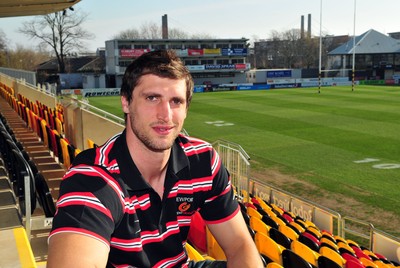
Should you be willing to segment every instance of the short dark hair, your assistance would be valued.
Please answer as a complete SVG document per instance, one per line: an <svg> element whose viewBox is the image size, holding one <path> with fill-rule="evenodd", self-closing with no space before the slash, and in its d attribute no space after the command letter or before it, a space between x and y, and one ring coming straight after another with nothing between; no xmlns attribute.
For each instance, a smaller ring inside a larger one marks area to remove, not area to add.
<svg viewBox="0 0 400 268"><path fill-rule="evenodd" d="M132 99L133 91L140 81L141 77L148 74L152 74L163 78L178 79L184 79L186 83L186 95L187 107L189 106L192 98L194 83L191 75L181 60L173 50L156 50L144 54L136 59L127 67L123 77L120 94L126 98L129 103Z"/></svg>

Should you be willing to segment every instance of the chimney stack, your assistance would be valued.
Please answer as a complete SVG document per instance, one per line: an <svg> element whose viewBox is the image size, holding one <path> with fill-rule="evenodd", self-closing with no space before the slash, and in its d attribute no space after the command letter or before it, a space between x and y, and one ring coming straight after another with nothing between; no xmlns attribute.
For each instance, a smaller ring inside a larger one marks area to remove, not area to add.
<svg viewBox="0 0 400 268"><path fill-rule="evenodd" d="M308 14L308 32L307 35L308 33L308 38L311 38L311 14Z"/></svg>
<svg viewBox="0 0 400 268"><path fill-rule="evenodd" d="M162 17L162 39L168 39L168 23L167 14L164 14Z"/></svg>
<svg viewBox="0 0 400 268"><path fill-rule="evenodd" d="M302 15L301 18L301 39L304 39L304 15Z"/></svg>

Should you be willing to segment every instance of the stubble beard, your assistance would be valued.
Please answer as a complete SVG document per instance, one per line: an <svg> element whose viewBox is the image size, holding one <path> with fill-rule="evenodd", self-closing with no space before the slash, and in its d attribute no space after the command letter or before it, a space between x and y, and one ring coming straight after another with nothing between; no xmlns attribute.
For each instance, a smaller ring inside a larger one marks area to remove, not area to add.
<svg viewBox="0 0 400 268"><path fill-rule="evenodd" d="M135 125L135 119L133 115L131 113L130 120L131 128L134 134L145 147L150 150L154 152L162 152L170 149L172 146L179 133L179 130L177 133L173 133L173 135L164 139L163 138L151 137L150 135L141 129L145 129L139 126Z"/></svg>

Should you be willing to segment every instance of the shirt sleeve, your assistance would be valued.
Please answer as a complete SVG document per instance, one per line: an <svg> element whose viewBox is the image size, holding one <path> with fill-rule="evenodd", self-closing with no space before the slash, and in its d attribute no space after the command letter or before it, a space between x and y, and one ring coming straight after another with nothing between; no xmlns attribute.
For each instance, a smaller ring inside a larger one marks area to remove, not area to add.
<svg viewBox="0 0 400 268"><path fill-rule="evenodd" d="M211 155L211 172L213 180L212 190L208 192L207 197L203 206L199 211L203 218L207 223L214 223L223 222L228 220L235 215L239 211L239 207L236 199L234 193L233 188L231 184L230 176L228 171L222 163L217 152L213 148Z"/></svg>
<svg viewBox="0 0 400 268"><path fill-rule="evenodd" d="M60 186L60 195L57 204L57 210L53 220L52 230L50 236L60 232L71 232L78 233L94 237L109 245L111 235L114 231L115 222L122 216L123 209L121 196L115 186L113 177L100 167L79 165L71 168L65 175Z"/></svg>

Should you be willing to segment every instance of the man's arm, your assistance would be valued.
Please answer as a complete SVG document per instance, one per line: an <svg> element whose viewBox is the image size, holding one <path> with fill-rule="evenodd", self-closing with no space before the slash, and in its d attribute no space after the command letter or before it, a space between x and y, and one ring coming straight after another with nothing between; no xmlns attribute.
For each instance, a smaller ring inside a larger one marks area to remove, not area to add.
<svg viewBox="0 0 400 268"><path fill-rule="evenodd" d="M226 222L215 224L208 224L208 227L227 257L227 263L229 268L243 268L247 267L252 268L263 267L260 254L258 252L254 242L251 237L240 211L235 216Z"/></svg>
<svg viewBox="0 0 400 268"><path fill-rule="evenodd" d="M55 267L59 268L68 267L74 267L78 268L83 267L105 267L108 259L109 247L99 240L89 236L73 233L59 233L50 237L49 241L47 267L50 268Z"/></svg>

